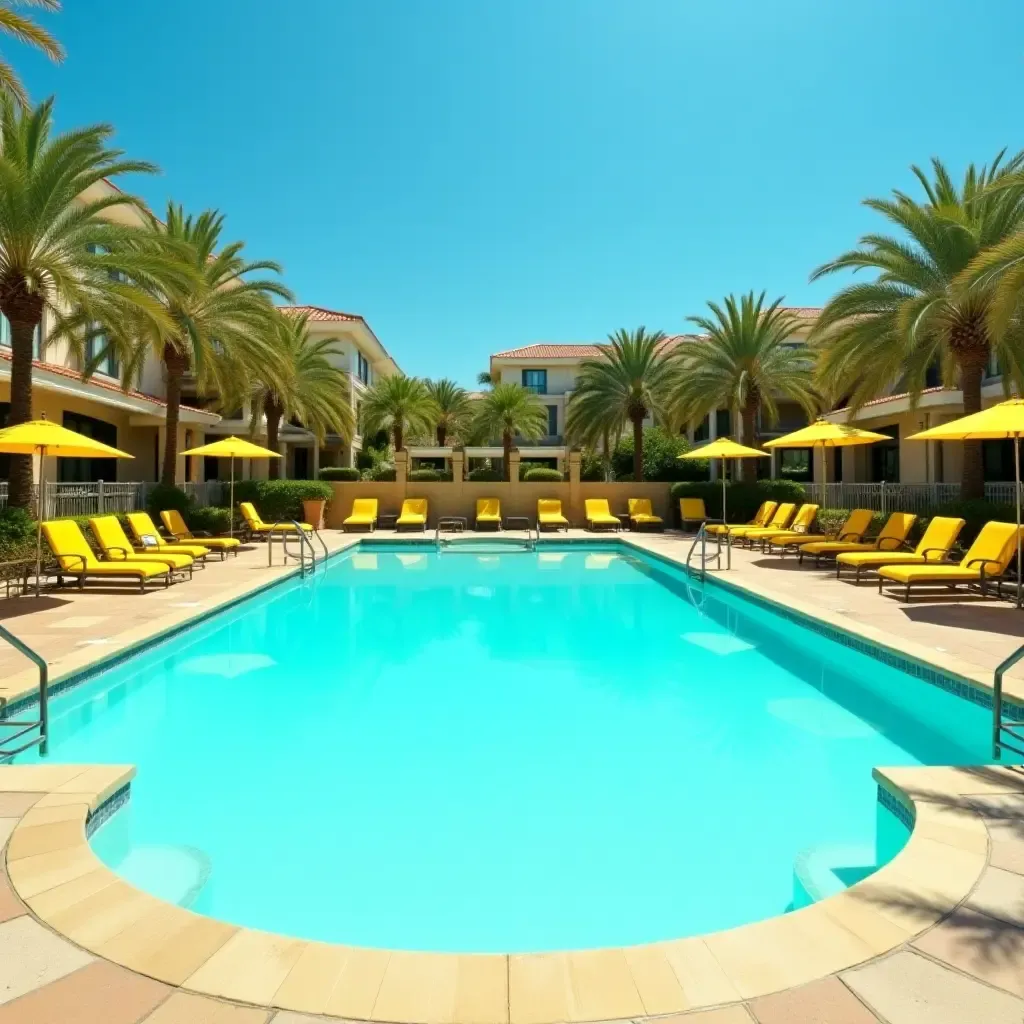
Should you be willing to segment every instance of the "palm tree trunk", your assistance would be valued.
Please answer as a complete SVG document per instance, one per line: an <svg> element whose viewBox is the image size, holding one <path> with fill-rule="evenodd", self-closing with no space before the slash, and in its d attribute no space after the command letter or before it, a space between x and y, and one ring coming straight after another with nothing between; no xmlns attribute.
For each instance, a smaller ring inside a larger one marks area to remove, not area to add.
<svg viewBox="0 0 1024 1024"><path fill-rule="evenodd" d="M160 483L167 486L174 486L176 482L176 465L182 379L188 368L188 360L177 348L170 344L165 344L162 356L166 373L166 432L163 462L160 478Z"/></svg>
<svg viewBox="0 0 1024 1024"><path fill-rule="evenodd" d="M643 418L638 416L633 418L634 461L633 472L634 481L639 483L643 481Z"/></svg>
<svg viewBox="0 0 1024 1024"><path fill-rule="evenodd" d="M504 477L506 482L511 482L511 453L513 445L512 435L510 431L504 431L502 436L504 455Z"/></svg>
<svg viewBox="0 0 1024 1024"><path fill-rule="evenodd" d="M611 468L612 464L611 443L610 430L605 428L602 439L604 452L604 473L606 482L612 480Z"/></svg>
<svg viewBox="0 0 1024 1024"><path fill-rule="evenodd" d="M742 433L742 444L751 447L757 447L756 424L758 406L756 402L748 401L741 411ZM757 460L753 458L741 459L741 479L745 482L754 482L757 478Z"/></svg>
<svg viewBox="0 0 1024 1024"><path fill-rule="evenodd" d="M397 419L393 423L392 429L393 435L393 442L396 455L404 449L404 432L403 423Z"/></svg>
<svg viewBox="0 0 1024 1024"><path fill-rule="evenodd" d="M279 430L283 412L282 407L275 402L273 398L268 396L264 403L264 412L266 424L267 447L274 452L279 451ZM272 480L280 479L280 459L270 458L268 468L268 478Z"/></svg>
<svg viewBox="0 0 1024 1024"><path fill-rule="evenodd" d="M12 352L10 405L8 425L14 425L32 420L32 380L33 340L37 326L41 319L41 307L37 308L33 321L31 308L21 309L4 309L11 326L11 344ZM12 507L31 508L33 491L32 455L11 455L8 502Z"/></svg>
<svg viewBox="0 0 1024 1024"><path fill-rule="evenodd" d="M972 352L967 354L959 360L960 381L963 398L963 414L968 415L981 411L982 406L981 393L983 373L988 353L981 355ZM961 500L980 499L984 497L984 478L981 441L965 441L963 445L963 461L961 487Z"/></svg>
<svg viewBox="0 0 1024 1024"><path fill-rule="evenodd" d="M436 425L436 436L438 447L445 447L447 435L447 428L441 424Z"/></svg>

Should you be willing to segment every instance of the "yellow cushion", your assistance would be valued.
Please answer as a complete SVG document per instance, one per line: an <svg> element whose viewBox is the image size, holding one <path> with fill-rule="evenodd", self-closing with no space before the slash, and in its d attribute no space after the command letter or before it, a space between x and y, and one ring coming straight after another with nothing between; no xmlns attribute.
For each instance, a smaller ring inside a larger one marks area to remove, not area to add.
<svg viewBox="0 0 1024 1024"><path fill-rule="evenodd" d="M67 572L94 575L135 575L145 577L164 575L167 571L167 566L134 561L117 563L99 561L88 544L77 523L69 520L42 522L41 529L62 570Z"/></svg>
<svg viewBox="0 0 1024 1024"><path fill-rule="evenodd" d="M707 518L704 501L700 498L680 498L680 515L683 520L695 520Z"/></svg>
<svg viewBox="0 0 1024 1024"><path fill-rule="evenodd" d="M662 523L663 519L657 515L635 514L630 517L633 522L638 523Z"/></svg>
<svg viewBox="0 0 1024 1024"><path fill-rule="evenodd" d="M653 514L652 501L648 498L629 498L627 507L630 518L635 519L641 519L642 516L644 521L662 521L661 518Z"/></svg>
<svg viewBox="0 0 1024 1024"><path fill-rule="evenodd" d="M161 553L135 552L117 517L110 515L89 518L90 527L106 558L110 561L158 562L174 568L186 568L193 564L193 558L183 553Z"/></svg>
<svg viewBox="0 0 1024 1024"><path fill-rule="evenodd" d="M876 545L872 542L817 541L801 545L801 551L805 553L818 554L859 551L877 551Z"/></svg>
<svg viewBox="0 0 1024 1024"><path fill-rule="evenodd" d="M413 522L425 522L428 512L428 500L425 498L408 498L403 501L400 516L398 522L408 521Z"/></svg>
<svg viewBox="0 0 1024 1024"><path fill-rule="evenodd" d="M859 551L839 553L836 561L843 565L854 567L877 566L901 563L908 564L924 564L925 560L922 555L912 552L882 552L871 550L873 551Z"/></svg>
<svg viewBox="0 0 1024 1024"><path fill-rule="evenodd" d="M556 523L561 524L569 522L562 514L562 508L560 499L538 499L537 505L538 521L545 523Z"/></svg>
<svg viewBox="0 0 1024 1024"><path fill-rule="evenodd" d="M933 517L930 521L915 550L916 554L927 555L927 561L934 561L941 560L951 549L965 523L962 518L946 517Z"/></svg>
<svg viewBox="0 0 1024 1024"><path fill-rule="evenodd" d="M353 502L350 516L344 520L344 524L371 524L378 518L378 498L355 498Z"/></svg>
<svg viewBox="0 0 1024 1024"><path fill-rule="evenodd" d="M616 525L620 524L618 518L611 514L608 499L594 498L592 499L585 499L585 517L588 522L609 524L613 523Z"/></svg>
<svg viewBox="0 0 1024 1024"><path fill-rule="evenodd" d="M139 512L127 513L129 525L138 543L142 547L144 536L155 538L155 545L146 545L151 552L164 552L186 554L194 558L204 557L210 553L210 549L198 543L179 543L169 544L163 540L148 513Z"/></svg>
<svg viewBox="0 0 1024 1024"><path fill-rule="evenodd" d="M500 519L500 499L493 497L487 498L478 498L476 501L476 518L485 521L496 521Z"/></svg>
<svg viewBox="0 0 1024 1024"><path fill-rule="evenodd" d="M881 566L877 571L880 576L902 583L929 580L937 582L948 581L973 580L981 579L981 566L968 569L958 565L941 565L921 564L919 565L891 565ZM999 575L999 573L990 573L987 575Z"/></svg>

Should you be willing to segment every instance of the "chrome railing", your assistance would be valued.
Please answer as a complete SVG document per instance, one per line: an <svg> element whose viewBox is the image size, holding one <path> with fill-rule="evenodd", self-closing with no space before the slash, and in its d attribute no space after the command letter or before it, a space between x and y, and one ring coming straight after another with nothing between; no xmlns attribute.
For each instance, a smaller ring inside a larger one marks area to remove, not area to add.
<svg viewBox="0 0 1024 1024"><path fill-rule="evenodd" d="M708 519L701 524L688 552L686 559L686 568L691 569L691 560L699 543L701 556L700 565L700 577L702 581L706 577L708 560L707 549L708 535L706 527L710 525L727 525L724 520ZM713 556L717 570L721 568L723 541L723 534L717 533L713 535L716 545L716 550ZM726 553L726 568L731 570L731 540L726 533L725 549Z"/></svg>
<svg viewBox="0 0 1024 1024"><path fill-rule="evenodd" d="M300 576L304 577L307 573L306 558L307 550L310 558L309 573L316 573L316 551L308 533L316 533L323 549L325 560L327 556L326 545L316 530L306 531L297 520L287 520L274 522L267 534L268 556L268 566L273 566L273 547L275 535L281 539L283 565L290 559L300 561ZM289 542L292 538L298 541L298 557L289 548Z"/></svg>
<svg viewBox="0 0 1024 1024"><path fill-rule="evenodd" d="M1003 675L1024 657L1024 646L1021 647L1001 662L995 671L993 685L993 721L992 726L993 756L995 760L1001 760L1003 749L1024 756L1024 721L1003 718ZM1009 742L1003 737L1009 737L1013 742ZM1015 746L1016 742L1023 746Z"/></svg>
<svg viewBox="0 0 1024 1024"><path fill-rule="evenodd" d="M48 667L46 662L37 652L0 625L0 636L33 662L39 672L38 719L14 719L0 718L0 764L18 754L37 745L44 757L48 751L49 720L48 715Z"/></svg>

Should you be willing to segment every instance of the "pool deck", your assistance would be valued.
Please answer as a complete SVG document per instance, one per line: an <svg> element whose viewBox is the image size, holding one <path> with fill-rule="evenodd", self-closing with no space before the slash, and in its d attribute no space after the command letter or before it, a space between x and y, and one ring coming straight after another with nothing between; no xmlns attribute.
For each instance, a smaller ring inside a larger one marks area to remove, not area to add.
<svg viewBox="0 0 1024 1024"><path fill-rule="evenodd" d="M788 915L705 936L623 949L506 956L461 956L358 949L266 934L201 917L133 889L96 860L85 838L86 816L130 780L131 767L0 766L0 1022L208 1024L300 1024L336 1018L424 1024L554 1024L561 1021L660 1019L698 1024L1018 1024L1024 1019L1024 771L1005 768L903 768L878 770L878 782L915 817L912 839L890 864L850 890ZM737 550L728 582L986 686L998 661L1024 642L1024 616L1007 602L964 600L902 604L818 572ZM295 569L268 568L263 546L197 573L192 582L141 595L133 588L92 588L0 601L0 622L42 652L56 681L238 599ZM16 656L0 651L0 693L15 696L35 684ZM677 535L624 535L623 541L679 561L690 543ZM337 551L361 538L326 532L329 548ZM1012 692L1024 698L1024 677L1013 676Z"/></svg>

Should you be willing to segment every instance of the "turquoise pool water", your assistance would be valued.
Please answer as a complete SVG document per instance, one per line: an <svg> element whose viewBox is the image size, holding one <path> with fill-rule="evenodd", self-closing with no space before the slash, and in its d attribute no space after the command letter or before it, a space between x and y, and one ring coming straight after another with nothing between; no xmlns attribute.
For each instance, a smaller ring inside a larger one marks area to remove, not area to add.
<svg viewBox="0 0 1024 1024"><path fill-rule="evenodd" d="M335 558L313 579L289 581L101 674L53 701L52 761L137 763L130 802L93 836L94 847L105 862L145 889L232 922L310 938L373 946L448 951L528 951L630 944L710 931L782 913L794 903L794 864L823 862L853 880L898 846L870 773L874 765L985 762L989 719L983 709L827 639L711 584L696 607L682 574L660 562L622 554L613 544L533 553L453 553L380 547Z"/></svg>

